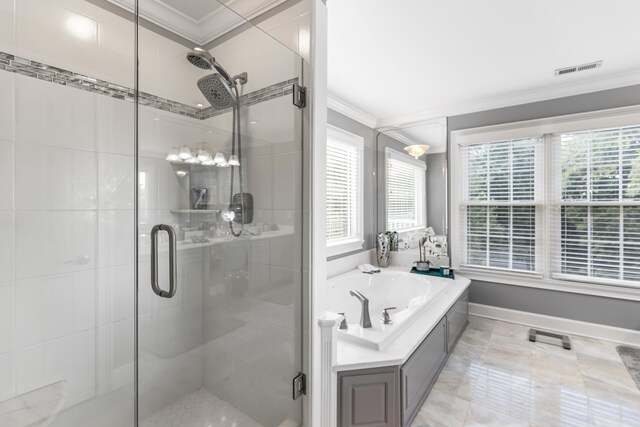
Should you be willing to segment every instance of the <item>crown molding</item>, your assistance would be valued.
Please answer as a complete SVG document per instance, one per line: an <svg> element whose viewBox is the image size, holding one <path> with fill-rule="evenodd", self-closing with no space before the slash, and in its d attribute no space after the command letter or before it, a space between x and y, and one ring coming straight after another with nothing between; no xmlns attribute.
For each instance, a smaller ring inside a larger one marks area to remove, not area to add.
<svg viewBox="0 0 640 427"><path fill-rule="evenodd" d="M640 84L640 71L632 71L568 84L556 85L552 87L523 91L505 95L489 97L477 100L424 111L417 113L402 116L377 119L333 94L328 94L328 107L375 130L388 132L389 130L398 129L409 125L439 121L443 120L447 117L484 111L537 102L585 94Z"/></svg>
<svg viewBox="0 0 640 427"><path fill-rule="evenodd" d="M379 119L376 124L376 128L395 128L444 117L448 117L524 104L567 97L640 84L640 71L634 71L568 84L556 85L552 87L525 91L500 96L490 97L474 101L444 107L398 117Z"/></svg>
<svg viewBox="0 0 640 427"><path fill-rule="evenodd" d="M343 100L328 92L327 103L327 107L332 110L344 115L372 129L376 128L377 121L374 117Z"/></svg>
<svg viewBox="0 0 640 427"><path fill-rule="evenodd" d="M389 130L384 132L385 134L386 135L408 146L412 145L421 144L423 144L410 138L403 134L397 130Z"/></svg>

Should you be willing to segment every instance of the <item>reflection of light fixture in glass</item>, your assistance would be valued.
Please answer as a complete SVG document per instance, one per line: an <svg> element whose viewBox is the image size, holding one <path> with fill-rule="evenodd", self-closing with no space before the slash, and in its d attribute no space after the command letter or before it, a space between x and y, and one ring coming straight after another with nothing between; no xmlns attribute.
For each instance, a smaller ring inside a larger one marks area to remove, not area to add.
<svg viewBox="0 0 640 427"><path fill-rule="evenodd" d="M210 159L205 161L204 162L203 160L202 165L208 166L212 166L216 164L214 160Z"/></svg>
<svg viewBox="0 0 640 427"><path fill-rule="evenodd" d="M193 156L190 149L189 148L185 146L186 147L182 147L179 152L179 158L186 161L188 159L194 158L193 157Z"/></svg>
<svg viewBox="0 0 640 427"><path fill-rule="evenodd" d="M240 166L240 163L238 158L237 155L231 155L229 159L228 164L230 166Z"/></svg>
<svg viewBox="0 0 640 427"><path fill-rule="evenodd" d="M187 174L188 176L188 172L183 170L178 170L177 172L176 170L176 175L181 178L186 176Z"/></svg>
<svg viewBox="0 0 640 427"><path fill-rule="evenodd" d="M198 158L193 157L186 159L184 162L188 164L197 164L201 162L197 159Z"/></svg>
<svg viewBox="0 0 640 427"><path fill-rule="evenodd" d="M77 14L73 14L66 19L66 28L75 37L82 40L93 41L97 39L97 22L87 17Z"/></svg>
<svg viewBox="0 0 640 427"><path fill-rule="evenodd" d="M179 152L177 148L172 148L172 149L166 157L166 160L171 162L175 162L180 161Z"/></svg>
<svg viewBox="0 0 640 427"><path fill-rule="evenodd" d="M208 161L211 160L211 156L206 150L200 149L197 156L197 160L198 160L203 163Z"/></svg>
<svg viewBox="0 0 640 427"><path fill-rule="evenodd" d="M404 150L410 155L417 159L421 156L425 154L430 147L429 145L419 144L414 144L416 145L411 145L404 147Z"/></svg>
<svg viewBox="0 0 640 427"><path fill-rule="evenodd" d="M235 212L227 208L228 209L224 209L221 213L221 218L224 220L222 221L230 222L234 220L235 216Z"/></svg>
<svg viewBox="0 0 640 427"><path fill-rule="evenodd" d="M216 153L214 158L213 160L215 165L222 166L226 166L227 164L226 158L225 157L223 153L219 152L217 153Z"/></svg>

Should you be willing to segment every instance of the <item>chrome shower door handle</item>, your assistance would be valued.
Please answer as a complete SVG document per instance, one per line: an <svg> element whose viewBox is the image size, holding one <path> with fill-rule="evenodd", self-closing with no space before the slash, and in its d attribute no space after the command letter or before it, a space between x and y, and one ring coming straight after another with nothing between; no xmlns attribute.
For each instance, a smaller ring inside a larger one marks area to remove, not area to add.
<svg viewBox="0 0 640 427"><path fill-rule="evenodd" d="M177 253L176 234L174 229L170 225L162 224L157 224L152 228L151 233L151 286L155 294L164 298L172 298L175 294L177 290ZM169 290L167 291L160 288L158 282L158 241L157 237L159 231L166 231L169 238Z"/></svg>

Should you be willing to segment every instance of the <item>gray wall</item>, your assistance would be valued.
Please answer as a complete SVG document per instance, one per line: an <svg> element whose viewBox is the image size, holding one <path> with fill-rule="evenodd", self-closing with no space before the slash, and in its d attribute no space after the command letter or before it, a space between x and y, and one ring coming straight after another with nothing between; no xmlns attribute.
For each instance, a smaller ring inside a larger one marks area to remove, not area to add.
<svg viewBox="0 0 640 427"><path fill-rule="evenodd" d="M427 224L432 227L437 235L445 235L448 233L447 226L447 182L446 178L447 168L447 153L435 153L426 155L427 171Z"/></svg>
<svg viewBox="0 0 640 427"><path fill-rule="evenodd" d="M341 129L363 137L364 141L364 192L363 196L364 218L364 239L365 241L363 250L368 250L375 247L376 222L376 211L377 207L376 192L377 191L375 175L376 169L376 147L374 131L370 128L335 111L328 109L328 123ZM335 259L359 252L358 250L353 252L339 255L329 258L329 260Z"/></svg>
<svg viewBox="0 0 640 427"><path fill-rule="evenodd" d="M562 292L485 282L473 281L471 287L470 302L523 311L631 329L640 330L640 302L630 301ZM448 119L448 135L450 144L450 133L456 130L579 113L635 105L640 104L640 85L626 87L497 109L450 117ZM456 242L449 242L452 247Z"/></svg>

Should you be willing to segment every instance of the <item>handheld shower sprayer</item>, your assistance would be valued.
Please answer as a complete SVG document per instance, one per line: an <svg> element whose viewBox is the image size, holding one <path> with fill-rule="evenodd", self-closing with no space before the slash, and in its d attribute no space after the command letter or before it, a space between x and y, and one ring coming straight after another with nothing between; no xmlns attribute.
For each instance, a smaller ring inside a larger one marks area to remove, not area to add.
<svg viewBox="0 0 640 427"><path fill-rule="evenodd" d="M245 72L232 77L215 59L209 52L202 48L196 47L185 56L192 65L204 70L214 70L218 72L200 78L197 83L198 87L209 103L217 110L232 108L233 112L232 131L232 157L242 158L240 114L240 93L237 86L246 84L248 80L247 73ZM252 222L252 199L249 194L244 193L243 184L242 165L231 165L231 169L229 205L221 214L222 219L228 222L231 234L236 237L241 236L244 230L244 224ZM239 194L234 194L234 170L238 167ZM196 203L196 210L200 204L206 193L201 193L200 198ZM233 223L240 223L240 231L235 231Z"/></svg>

